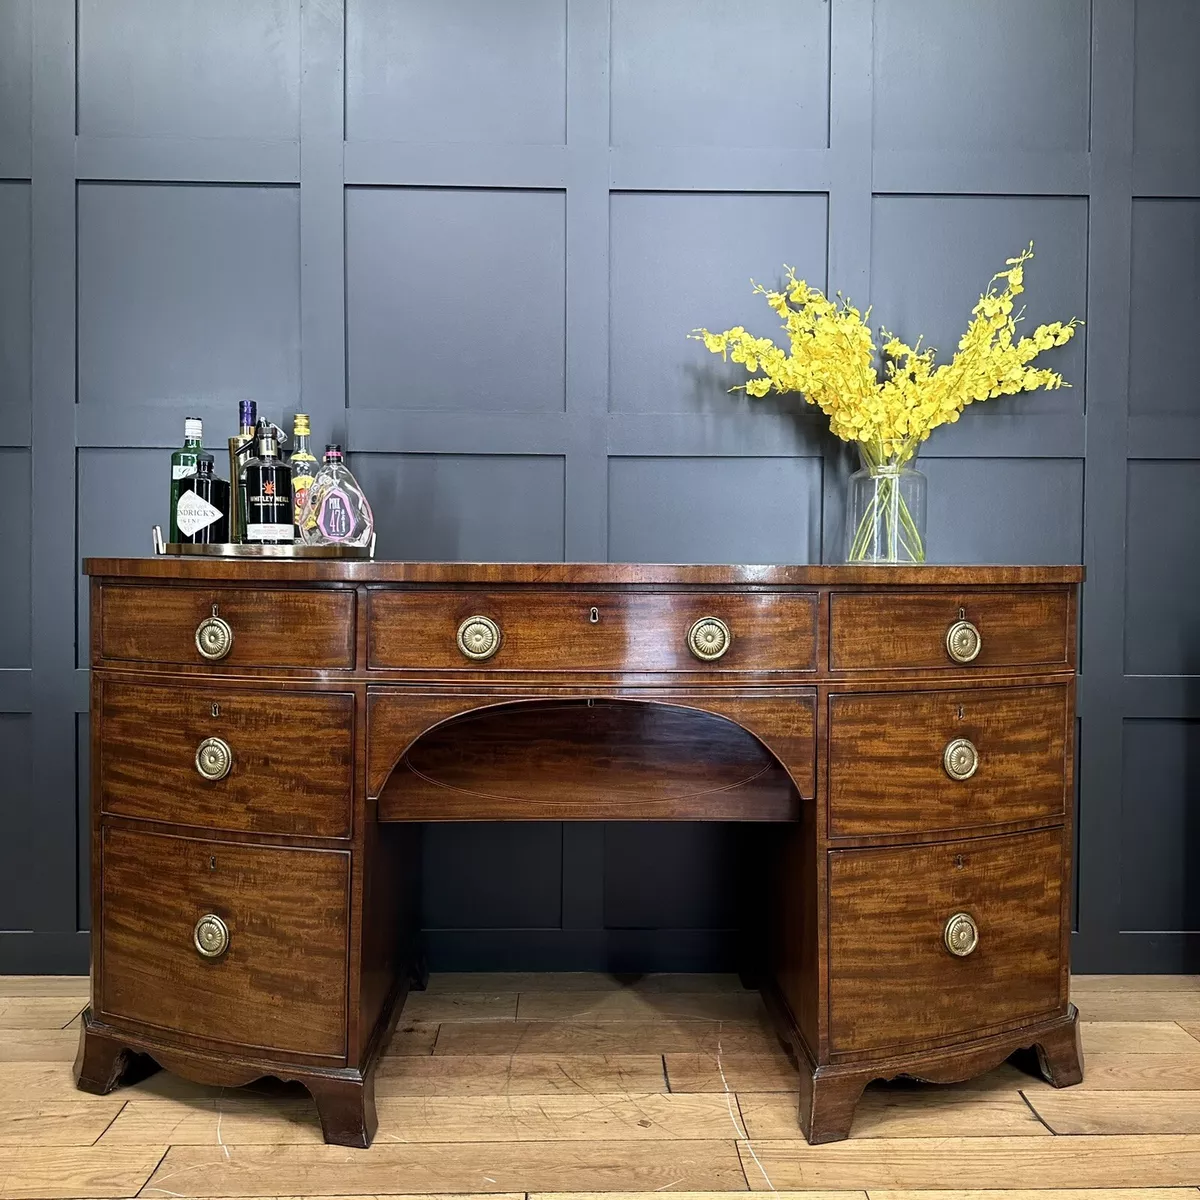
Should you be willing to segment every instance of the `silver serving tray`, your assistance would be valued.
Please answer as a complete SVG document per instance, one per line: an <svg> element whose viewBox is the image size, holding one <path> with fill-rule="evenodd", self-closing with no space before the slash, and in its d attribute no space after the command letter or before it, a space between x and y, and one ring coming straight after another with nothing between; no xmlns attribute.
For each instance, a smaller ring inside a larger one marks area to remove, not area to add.
<svg viewBox="0 0 1200 1200"><path fill-rule="evenodd" d="M254 559L279 559L310 560L318 559L369 560L374 557L375 539L373 534L369 547L292 544L269 545L224 543L216 544L163 543L160 526L153 526L152 535L155 554L164 555Z"/></svg>

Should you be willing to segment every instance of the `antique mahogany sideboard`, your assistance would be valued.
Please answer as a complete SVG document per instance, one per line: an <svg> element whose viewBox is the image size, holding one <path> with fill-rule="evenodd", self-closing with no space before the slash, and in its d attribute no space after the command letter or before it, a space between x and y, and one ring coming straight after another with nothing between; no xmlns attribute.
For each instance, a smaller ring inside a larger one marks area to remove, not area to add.
<svg viewBox="0 0 1200 1200"><path fill-rule="evenodd" d="M799 1124L812 1143L845 1138L866 1082L903 1075L945 1083L973 1076L1030 1047L1044 1076L1059 1087L1081 1080L1076 1010L1068 999L1078 567L784 567L248 561L91 559L93 925L91 1006L85 1014L75 1074L80 1088L104 1093L150 1061L197 1081L237 1086L266 1074L303 1083L315 1098L327 1142L366 1147L374 1134L373 1070L412 986L423 987L419 893L421 823L454 820L707 820L773 822L753 875L765 882L745 940L762 954L750 967L800 1070Z"/></svg>

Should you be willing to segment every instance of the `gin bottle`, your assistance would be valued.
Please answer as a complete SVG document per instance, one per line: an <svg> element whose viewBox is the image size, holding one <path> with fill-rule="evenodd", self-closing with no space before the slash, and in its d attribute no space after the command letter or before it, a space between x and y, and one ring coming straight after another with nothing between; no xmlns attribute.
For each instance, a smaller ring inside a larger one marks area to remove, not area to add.
<svg viewBox="0 0 1200 1200"><path fill-rule="evenodd" d="M177 510L178 542L197 544L213 544L229 542L230 484L214 475L214 458L206 453L198 459L196 475L181 481Z"/></svg>
<svg viewBox="0 0 1200 1200"><path fill-rule="evenodd" d="M309 491L300 520L301 539L304 543L314 545L341 545L361 547L370 545L374 528L373 514L361 487L344 463L341 446L331 444L326 446L323 462Z"/></svg>
<svg viewBox="0 0 1200 1200"><path fill-rule="evenodd" d="M179 542L179 528L177 520L177 509L182 481L195 475L199 458L204 454L202 443L202 419L189 417L185 421L184 445L171 454L170 506L169 513L169 541L173 543Z"/></svg>
<svg viewBox="0 0 1200 1200"><path fill-rule="evenodd" d="M294 541L294 517L292 504L291 471L281 458L275 427L265 419L259 421L256 432L256 456L248 462L245 472L246 502L246 542L262 544L288 544Z"/></svg>

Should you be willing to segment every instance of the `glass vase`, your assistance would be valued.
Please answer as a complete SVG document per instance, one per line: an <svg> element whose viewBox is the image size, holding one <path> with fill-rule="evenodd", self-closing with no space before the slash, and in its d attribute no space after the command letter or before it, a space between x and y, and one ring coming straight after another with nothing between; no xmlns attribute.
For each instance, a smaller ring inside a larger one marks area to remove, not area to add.
<svg viewBox="0 0 1200 1200"><path fill-rule="evenodd" d="M850 477L847 513L847 562L873 564L918 564L925 562L926 478L914 465L915 454L877 458L860 445L861 468Z"/></svg>

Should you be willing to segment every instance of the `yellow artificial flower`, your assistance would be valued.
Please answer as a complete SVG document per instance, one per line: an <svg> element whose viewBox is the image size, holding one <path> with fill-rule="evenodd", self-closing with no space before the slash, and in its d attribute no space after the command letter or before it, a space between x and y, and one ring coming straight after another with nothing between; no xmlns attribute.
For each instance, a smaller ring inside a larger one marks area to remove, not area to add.
<svg viewBox="0 0 1200 1200"><path fill-rule="evenodd" d="M881 329L878 349L865 315L840 296L834 302L786 268L786 283L780 292L753 285L780 318L787 341L786 350L768 339L755 337L739 326L718 334L701 328L690 335L712 352L744 366L753 377L738 389L760 399L770 392L796 393L828 415L831 431L841 439L859 443L870 461L906 461L938 425L955 422L967 404L1007 394L1068 386L1059 373L1030 366L1041 352L1067 344L1080 324L1077 319L1040 325L1027 337L1015 336L1021 313L1014 314L1014 299L1024 291L1024 265L1033 258L1033 243L1018 256L1005 261L1007 269L995 275L973 309L970 321L950 362L936 365L933 349L910 345ZM885 363L882 381L875 367L876 350L881 348Z"/></svg>

